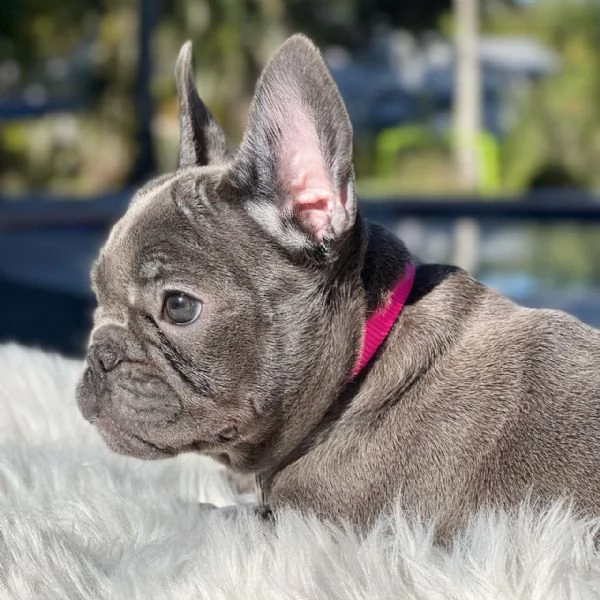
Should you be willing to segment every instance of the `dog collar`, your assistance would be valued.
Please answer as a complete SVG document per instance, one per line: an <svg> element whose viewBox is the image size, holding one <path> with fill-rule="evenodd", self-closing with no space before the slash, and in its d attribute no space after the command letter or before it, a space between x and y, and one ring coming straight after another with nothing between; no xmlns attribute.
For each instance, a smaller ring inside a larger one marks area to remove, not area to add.
<svg viewBox="0 0 600 600"><path fill-rule="evenodd" d="M353 369L350 380L354 380L369 363L386 338L404 307L407 299L413 286L416 269L414 263L409 263L403 276L393 289L387 304L380 308L368 318L365 324L362 347L358 360Z"/></svg>

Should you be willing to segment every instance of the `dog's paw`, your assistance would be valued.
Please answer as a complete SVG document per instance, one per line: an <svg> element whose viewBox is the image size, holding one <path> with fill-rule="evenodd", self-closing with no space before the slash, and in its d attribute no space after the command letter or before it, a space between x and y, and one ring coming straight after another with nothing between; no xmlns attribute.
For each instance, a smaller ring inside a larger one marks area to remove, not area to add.
<svg viewBox="0 0 600 600"><path fill-rule="evenodd" d="M256 517L262 521L274 522L274 516L272 510L268 505L261 507L257 504L251 503L236 505L232 505L220 507L207 503L199 503L200 509L207 509L227 519L235 519L243 515L251 515Z"/></svg>

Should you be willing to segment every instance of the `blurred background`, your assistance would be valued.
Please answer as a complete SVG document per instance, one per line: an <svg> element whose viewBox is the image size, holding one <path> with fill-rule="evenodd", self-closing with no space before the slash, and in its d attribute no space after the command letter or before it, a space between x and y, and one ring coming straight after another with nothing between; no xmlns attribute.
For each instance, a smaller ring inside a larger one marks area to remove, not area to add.
<svg viewBox="0 0 600 600"><path fill-rule="evenodd" d="M265 62L289 34L301 31L312 37L322 49L353 120L359 196L363 213L394 230L421 260L456 263L524 305L561 308L600 327L600 2L594 0L231 0L12 0L0 3L0 341L16 340L73 355L83 354L94 304L89 288L88 269L113 222L123 213L136 187L155 174L174 169L178 142L178 115L172 68L183 41L193 39L197 84L203 98L234 142L241 137L255 81Z"/></svg>

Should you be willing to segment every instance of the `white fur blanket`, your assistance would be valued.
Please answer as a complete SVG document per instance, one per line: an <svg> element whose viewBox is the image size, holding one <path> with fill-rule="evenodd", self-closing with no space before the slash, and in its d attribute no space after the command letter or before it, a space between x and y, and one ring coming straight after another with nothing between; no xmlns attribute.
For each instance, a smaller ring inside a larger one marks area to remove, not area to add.
<svg viewBox="0 0 600 600"><path fill-rule="evenodd" d="M280 512L276 527L265 526L249 515L234 517L199 506L199 501L225 505L237 502L235 493L221 468L200 457L186 456L152 464L113 455L78 413L74 400L74 385L80 369L79 363L12 345L0 347L0 598L37 599L251 599L439 599L476 600L517 598L542 600L600 598L600 554L595 553L592 535L598 524L579 522L559 507L539 517L524 508L517 517L482 515L475 519L466 534L447 552L433 546L429 527L407 522L399 513L391 516L367 536L359 537L348 528L335 528L290 512Z"/></svg>

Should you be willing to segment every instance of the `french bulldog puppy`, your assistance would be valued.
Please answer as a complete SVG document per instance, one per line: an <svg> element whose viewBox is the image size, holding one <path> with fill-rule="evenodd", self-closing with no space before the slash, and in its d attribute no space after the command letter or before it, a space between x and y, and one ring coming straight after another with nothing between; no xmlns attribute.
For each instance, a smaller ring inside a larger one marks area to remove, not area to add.
<svg viewBox="0 0 600 600"><path fill-rule="evenodd" d="M175 69L180 103L181 142L178 170L151 181L137 193L123 218L115 225L92 271L97 304L85 371L78 387L78 403L85 418L95 424L113 450L148 460L189 452L206 453L239 472L259 474L274 508L288 505L329 518L348 520L363 528L398 501L408 514L437 521L441 535L453 533L481 506L509 507L528 497L541 504L559 498L571 499L583 514L600 514L600 333L562 312L522 308L452 266L418 265L412 282L413 259L401 241L382 228L363 219L357 209L352 158L352 129L343 102L317 48L304 36L291 37L269 63L258 82L247 128L239 149L229 149L222 131L200 99L192 80L191 44L183 46ZM356 372L369 320L388 306L393 289L410 277L410 293L367 365Z"/></svg>

